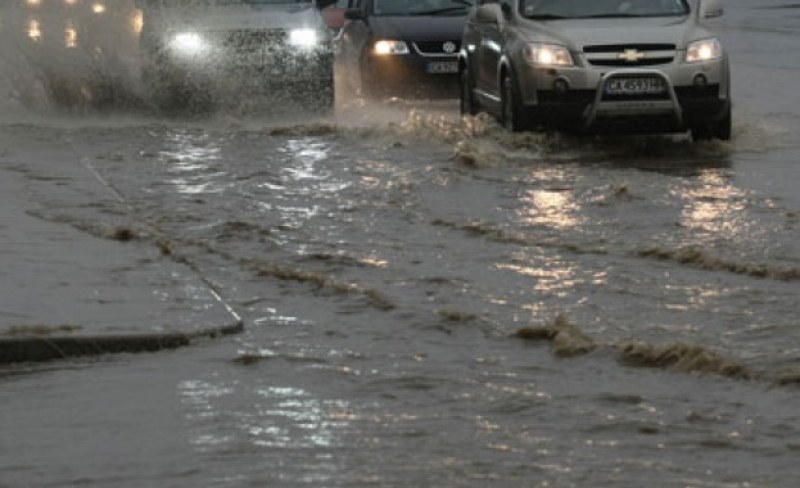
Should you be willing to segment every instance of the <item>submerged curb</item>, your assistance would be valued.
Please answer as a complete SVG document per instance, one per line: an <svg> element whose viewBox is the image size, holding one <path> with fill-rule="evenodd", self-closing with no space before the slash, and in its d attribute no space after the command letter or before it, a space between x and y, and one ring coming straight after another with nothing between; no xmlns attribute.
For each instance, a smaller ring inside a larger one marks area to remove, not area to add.
<svg viewBox="0 0 800 488"><path fill-rule="evenodd" d="M243 329L243 321L238 321L232 324L189 333L162 333L73 337L67 336L37 336L0 338L0 364L8 364L28 362L42 362L84 356L92 356L122 353L139 353L173 349L190 345L193 341L204 338L212 338L240 333Z"/></svg>

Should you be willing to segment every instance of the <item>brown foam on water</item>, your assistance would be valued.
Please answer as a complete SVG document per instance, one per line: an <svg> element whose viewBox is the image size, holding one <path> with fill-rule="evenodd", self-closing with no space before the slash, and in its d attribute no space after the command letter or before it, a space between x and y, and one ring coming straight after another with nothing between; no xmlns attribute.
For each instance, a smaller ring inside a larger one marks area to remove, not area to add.
<svg viewBox="0 0 800 488"><path fill-rule="evenodd" d="M774 383L781 386L790 385L800 385L800 368L794 368L782 372L775 378Z"/></svg>
<svg viewBox="0 0 800 488"><path fill-rule="evenodd" d="M473 313L469 312L465 312L457 310L447 309L437 310L437 314L444 320L450 322L466 322L471 321L477 319L477 315Z"/></svg>
<svg viewBox="0 0 800 488"><path fill-rule="evenodd" d="M661 346L638 341L622 341L606 344L599 344L582 332L563 315L559 314L550 325L519 328L514 336L527 340L551 342L554 355L564 358L576 357L588 354L600 347L610 348L616 352L620 363L628 366L656 368L702 375L716 375L740 379L767 379L753 373L745 366L722 356L700 345L685 343L677 343ZM771 382L782 385L800 383L800 370L785 372Z"/></svg>
<svg viewBox="0 0 800 488"><path fill-rule="evenodd" d="M559 357L575 357L585 355L593 351L597 346L594 341L569 322L565 315L559 314L551 325L536 327L530 327L522 328L517 331L517 336L524 339L535 340L546 340L551 342L553 353Z"/></svg>
<svg viewBox="0 0 800 488"><path fill-rule="evenodd" d="M291 281L310 284L314 285L320 288L329 289L339 293L355 293L360 294L365 297L370 305L381 310L389 310L395 307L380 291L373 289L366 289L356 284L339 282L323 274L301 270L273 263L259 262L252 262L251 267L258 276L268 277L284 281Z"/></svg>
<svg viewBox="0 0 800 488"><path fill-rule="evenodd" d="M764 265L748 263L736 263L714 257L695 247L689 246L676 249L663 249L656 247L643 249L638 252L638 256L670 261L712 271L722 271L759 278L766 278L789 281L800 280L800 268L774 268Z"/></svg>
<svg viewBox="0 0 800 488"><path fill-rule="evenodd" d="M72 333L81 330L82 326L68 325L64 325L55 326L39 325L15 325L10 327L5 333L5 334L13 336L44 336L56 334Z"/></svg>
<svg viewBox="0 0 800 488"><path fill-rule="evenodd" d="M449 221L441 219L436 219L430 223L437 226L450 228L463 231L475 236L499 243L509 244L523 246L534 246L546 248L554 248L576 253L577 254L599 254L603 255L609 253L604 247L596 245L587 245L563 242L550 239L533 239L526 236L506 231L484 222L469 222L461 223Z"/></svg>
<svg viewBox="0 0 800 488"><path fill-rule="evenodd" d="M321 136L334 135L342 132L342 128L334 124L323 122L313 122L313 123L290 125L284 126L270 127L265 130L267 134L274 136L291 136L295 137L302 136Z"/></svg>
<svg viewBox="0 0 800 488"><path fill-rule="evenodd" d="M642 367L666 368L689 373L714 374L747 379L753 377L744 366L722 357L715 353L695 344L677 343L664 346L658 346L636 341L627 341L614 344L614 348L620 353L619 359L624 364Z"/></svg>

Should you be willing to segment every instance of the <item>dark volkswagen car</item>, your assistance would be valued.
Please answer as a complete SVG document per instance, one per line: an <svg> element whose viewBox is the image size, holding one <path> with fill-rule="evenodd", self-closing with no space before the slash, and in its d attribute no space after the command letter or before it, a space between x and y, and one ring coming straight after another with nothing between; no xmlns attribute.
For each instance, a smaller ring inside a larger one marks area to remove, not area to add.
<svg viewBox="0 0 800 488"><path fill-rule="evenodd" d="M344 13L347 19L335 46L338 55L337 66L340 73L339 78L351 92L369 96L403 95L422 96L458 96L458 56L464 24L468 10L472 5L472 0L351 0L351 8Z"/></svg>

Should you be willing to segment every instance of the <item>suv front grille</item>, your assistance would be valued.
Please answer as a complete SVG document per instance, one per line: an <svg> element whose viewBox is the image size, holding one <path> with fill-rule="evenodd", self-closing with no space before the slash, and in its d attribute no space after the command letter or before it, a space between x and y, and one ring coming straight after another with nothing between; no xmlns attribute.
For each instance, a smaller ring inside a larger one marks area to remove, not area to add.
<svg viewBox="0 0 800 488"><path fill-rule="evenodd" d="M672 51L676 50L676 44L644 44L624 44L602 45L596 45L584 46L583 52L588 54L591 53L620 53L629 50L633 50L645 52L650 51Z"/></svg>
<svg viewBox="0 0 800 488"><path fill-rule="evenodd" d="M623 67L632 67L649 66L672 63L676 55L676 45L672 44L615 44L611 45L595 45L585 46L583 50L587 60L591 65L600 66Z"/></svg>
<svg viewBox="0 0 800 488"><path fill-rule="evenodd" d="M219 40L220 44L228 51L245 53L263 49L276 49L286 45L287 33L285 29L241 29L214 33L213 37Z"/></svg>

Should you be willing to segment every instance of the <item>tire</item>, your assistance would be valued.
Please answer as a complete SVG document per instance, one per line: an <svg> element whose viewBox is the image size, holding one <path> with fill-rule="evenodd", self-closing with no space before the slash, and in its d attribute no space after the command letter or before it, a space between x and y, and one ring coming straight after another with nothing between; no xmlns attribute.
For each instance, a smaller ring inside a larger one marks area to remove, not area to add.
<svg viewBox="0 0 800 488"><path fill-rule="evenodd" d="M705 141L715 139L726 141L731 140L732 130L732 122L731 109L729 105L724 115L720 118L715 120L709 120L703 121L690 128L691 136L694 141Z"/></svg>
<svg viewBox="0 0 800 488"><path fill-rule="evenodd" d="M714 138L724 141L728 141L731 139L732 131L732 118L731 107L729 106L727 110L725 115L715 124L712 131Z"/></svg>
<svg viewBox="0 0 800 488"><path fill-rule="evenodd" d="M521 98L517 84L510 74L505 74L501 81L501 108L499 122L508 130L512 132L519 132L528 130L532 127L527 119L524 109L521 105Z"/></svg>
<svg viewBox="0 0 800 488"><path fill-rule="evenodd" d="M460 112L462 116L467 115L475 116L478 113L479 109L473 94L472 87L469 77L469 73L466 67L460 71Z"/></svg>

